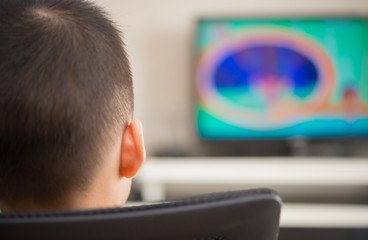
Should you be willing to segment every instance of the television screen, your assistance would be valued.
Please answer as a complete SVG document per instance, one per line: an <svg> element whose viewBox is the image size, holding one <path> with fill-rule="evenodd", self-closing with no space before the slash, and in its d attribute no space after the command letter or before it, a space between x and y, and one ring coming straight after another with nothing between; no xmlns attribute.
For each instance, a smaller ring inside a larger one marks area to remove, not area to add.
<svg viewBox="0 0 368 240"><path fill-rule="evenodd" d="M274 19L202 19L197 23L195 43L195 96L196 125L200 136L206 139L278 139L298 136L310 138L328 138L333 137L368 136L368 19L352 18L336 18Z"/></svg>

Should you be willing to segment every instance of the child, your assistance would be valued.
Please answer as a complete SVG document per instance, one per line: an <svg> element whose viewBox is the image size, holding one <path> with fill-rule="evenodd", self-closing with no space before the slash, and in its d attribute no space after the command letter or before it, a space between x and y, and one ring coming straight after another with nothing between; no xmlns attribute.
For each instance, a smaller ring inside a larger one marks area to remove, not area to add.
<svg viewBox="0 0 368 240"><path fill-rule="evenodd" d="M145 156L141 123L137 120L131 120L133 108L133 91L131 74L129 64L119 32L103 11L92 3L85 0L0 0L0 208L3 212L8 211L79 209L110 207L119 206L125 202L129 193L131 181L144 162Z"/></svg>

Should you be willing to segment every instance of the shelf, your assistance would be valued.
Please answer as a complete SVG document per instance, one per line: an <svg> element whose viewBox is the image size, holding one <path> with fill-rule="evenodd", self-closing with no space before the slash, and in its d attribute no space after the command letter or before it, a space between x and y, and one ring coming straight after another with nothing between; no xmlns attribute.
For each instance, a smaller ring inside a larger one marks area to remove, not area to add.
<svg viewBox="0 0 368 240"><path fill-rule="evenodd" d="M142 194L144 201L149 201L165 199L168 184L169 186L182 187L190 185L217 186L216 185L226 186L263 187L287 187L310 188L330 187L355 188L357 187L364 188L368 187L368 160L360 158L268 158L214 157L216 158L148 158L137 178L137 182L141 185Z"/></svg>
<svg viewBox="0 0 368 240"><path fill-rule="evenodd" d="M280 222L280 227L305 228L368 228L368 206L366 205L331 204L292 204L288 203L283 205Z"/></svg>

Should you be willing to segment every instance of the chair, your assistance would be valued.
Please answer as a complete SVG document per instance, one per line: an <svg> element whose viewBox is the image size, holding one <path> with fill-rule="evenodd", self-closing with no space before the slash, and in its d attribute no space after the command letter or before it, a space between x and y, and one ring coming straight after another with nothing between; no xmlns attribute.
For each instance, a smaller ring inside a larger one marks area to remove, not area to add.
<svg viewBox="0 0 368 240"><path fill-rule="evenodd" d="M268 189L255 189L232 192L219 193L177 201L118 208L81 211L29 212L13 213L4 213L0 215L0 239L42 239L65 240L75 239L142 240L154 239L165 240L276 240L278 236L280 211L282 202L276 192Z"/></svg>

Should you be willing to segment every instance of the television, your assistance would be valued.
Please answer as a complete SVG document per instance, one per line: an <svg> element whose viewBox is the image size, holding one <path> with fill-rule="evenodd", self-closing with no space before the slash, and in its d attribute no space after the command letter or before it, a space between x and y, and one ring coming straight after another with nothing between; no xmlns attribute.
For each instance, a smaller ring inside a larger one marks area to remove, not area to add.
<svg viewBox="0 0 368 240"><path fill-rule="evenodd" d="M308 138L323 138L368 137L368 18L360 17L293 17L266 18L202 18L197 23L194 44L194 54L195 122L200 138L207 140L242 140L285 139L297 137Z"/></svg>

